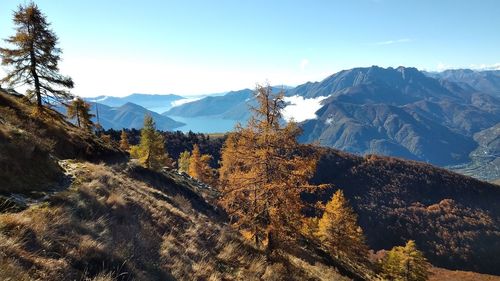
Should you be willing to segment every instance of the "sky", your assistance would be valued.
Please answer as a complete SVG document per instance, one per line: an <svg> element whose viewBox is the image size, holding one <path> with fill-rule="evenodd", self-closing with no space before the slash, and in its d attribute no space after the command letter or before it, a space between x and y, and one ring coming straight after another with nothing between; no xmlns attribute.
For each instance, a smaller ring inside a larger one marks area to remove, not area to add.
<svg viewBox="0 0 500 281"><path fill-rule="evenodd" d="M435 71L451 68L473 68L500 67L500 1L496 0L242 0L185 0L181 1L153 0L91 0L79 1L57 0L35 0L58 36L63 53L60 65L61 73L71 76L75 83L74 94L87 97L101 95L125 96L134 93L201 95L255 87L256 82L294 86L309 81L319 81L334 73L344 69L375 65L384 67L411 66L424 70ZM4 39L13 34L12 14L18 5L29 1L0 0L0 38ZM2 77L7 69L0 68Z"/></svg>

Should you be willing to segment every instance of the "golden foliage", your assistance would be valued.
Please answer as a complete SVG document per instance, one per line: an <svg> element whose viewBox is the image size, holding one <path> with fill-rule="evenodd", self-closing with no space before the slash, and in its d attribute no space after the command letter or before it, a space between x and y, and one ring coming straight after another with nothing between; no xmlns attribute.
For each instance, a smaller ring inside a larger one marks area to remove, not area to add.
<svg viewBox="0 0 500 281"><path fill-rule="evenodd" d="M128 151L130 149L130 145L129 145L127 133L126 134L125 130L122 130L121 132L119 145L122 150Z"/></svg>
<svg viewBox="0 0 500 281"><path fill-rule="evenodd" d="M409 240L405 246L396 246L387 253L383 261L382 268L387 279L398 281L424 281L428 279L429 275L429 268L430 266L421 252L416 247L415 241Z"/></svg>
<svg viewBox="0 0 500 281"><path fill-rule="evenodd" d="M210 162L212 158L209 154L204 154L202 155L197 144L193 145L193 150L189 159L188 174L192 177L197 179L207 184L213 184L215 178L213 169L210 166Z"/></svg>
<svg viewBox="0 0 500 281"><path fill-rule="evenodd" d="M130 152L131 156L139 160L139 162L147 168L158 170L164 167L173 167L173 161L167 154L165 150L164 143L164 138L157 130L156 132L155 123L153 119L150 115L146 115L144 121L144 126L141 130L141 136L139 145L131 147Z"/></svg>
<svg viewBox="0 0 500 281"><path fill-rule="evenodd" d="M237 125L236 131L229 135L223 147L219 183L222 194L219 202L231 216L233 224L241 230L251 232L256 245L261 245L264 240L268 240L268 249L272 248L277 239L292 237L299 231L302 217L301 212L304 204L300 197L301 193L312 189L308 182L315 170L317 159L317 154L307 152L296 140L300 133L298 126L292 122L284 126L281 125L281 112L285 105L283 91L277 94L273 93L271 87L258 86L254 94L260 106L252 109L254 115L249 121L246 128Z"/></svg>
<svg viewBox="0 0 500 281"><path fill-rule="evenodd" d="M81 98L78 97L72 101L67 106L67 114L68 118L72 119L76 119L78 127L83 128L89 131L93 128L93 123L90 119L95 116L90 113L90 104L86 102Z"/></svg>
<svg viewBox="0 0 500 281"><path fill-rule="evenodd" d="M190 164L190 159L191 155L189 151L185 150L187 151L182 152L179 157L177 162L178 168L178 170L181 172L188 173Z"/></svg>
<svg viewBox="0 0 500 281"><path fill-rule="evenodd" d="M366 245L364 236L362 230L357 223L357 216L349 204L342 191L338 190L327 204L322 217L319 221L317 235L322 242L329 250L332 254L338 256L343 255L362 260L366 258L368 253L368 248Z"/></svg>

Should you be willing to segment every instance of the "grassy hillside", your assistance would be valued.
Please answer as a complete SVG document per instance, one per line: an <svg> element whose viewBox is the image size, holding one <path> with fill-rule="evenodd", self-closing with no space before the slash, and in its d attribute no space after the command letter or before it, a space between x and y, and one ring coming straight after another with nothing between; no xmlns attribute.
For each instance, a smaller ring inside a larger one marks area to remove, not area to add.
<svg viewBox="0 0 500 281"><path fill-rule="evenodd" d="M48 109L34 118L34 107L22 102L22 98L8 94L0 89L0 152L0 183L0 194L13 192L18 193L23 193L45 189L57 184L61 180L62 174L61 170L57 163L57 159L77 158L93 161L112 161L124 158L125 154L121 151L103 142L92 134L83 131L66 121L64 117L58 113Z"/></svg>
<svg viewBox="0 0 500 281"><path fill-rule="evenodd" d="M173 173L155 173L133 165L122 164L113 167L82 162L69 161L64 166L73 178L71 186L67 190L51 196L47 201L34 204L28 209L19 213L0 214L0 279L7 280L234 280L351 280L342 276L322 258L303 254L301 258L283 251L270 259L263 252L256 250L225 225L223 217L208 202L212 191L200 189L192 180Z"/></svg>
<svg viewBox="0 0 500 281"><path fill-rule="evenodd" d="M500 250L500 188L495 185L470 178L422 163L372 155L364 157L355 156L329 149L325 153L321 161L314 181L318 183L332 183L334 187L314 196L309 200L328 199L337 188L342 188L359 215L360 223L366 234L370 246L375 250L386 249L402 244L409 239L415 240L426 256L434 265L447 268L481 272L500 275L500 261L497 257Z"/></svg>

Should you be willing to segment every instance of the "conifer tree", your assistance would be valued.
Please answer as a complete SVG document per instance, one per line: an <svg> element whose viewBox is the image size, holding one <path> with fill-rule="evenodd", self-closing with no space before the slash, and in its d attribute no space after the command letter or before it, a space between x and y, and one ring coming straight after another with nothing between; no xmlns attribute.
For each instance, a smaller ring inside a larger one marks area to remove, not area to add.
<svg viewBox="0 0 500 281"><path fill-rule="evenodd" d="M189 164L188 173L191 177L195 178L204 183L212 185L214 179L213 174L213 170L210 166L210 162L212 158L210 155L206 154L202 155L197 144L194 144L190 159L189 160Z"/></svg>
<svg viewBox="0 0 500 281"><path fill-rule="evenodd" d="M322 218L318 221L318 230L317 235L322 242L329 250L332 254L337 256L342 255L355 258L359 260L364 260L367 256L368 250L363 233L357 222L357 216L353 210L349 205L348 201L341 190L337 190L330 201L326 205Z"/></svg>
<svg viewBox="0 0 500 281"><path fill-rule="evenodd" d="M422 253L416 247L415 241L409 240L405 246L397 246L391 249L386 255L383 261L382 268L387 279L398 281L423 281L428 279L429 275L429 270L428 272L429 265Z"/></svg>
<svg viewBox="0 0 500 281"><path fill-rule="evenodd" d="M193 178L200 179L201 177L200 165L201 159L201 153L197 144L195 144L194 143L189 162L188 174Z"/></svg>
<svg viewBox="0 0 500 281"><path fill-rule="evenodd" d="M245 128L237 126L236 131L228 136L222 151L221 167L219 171L220 179L219 183L222 194L220 201L221 206L228 212L234 226L243 231L251 234L257 247L267 243L267 249L270 253L278 242L291 238L300 231L302 217L301 212L304 204L300 197L300 193L314 189L307 183L314 173L317 160L317 156L298 144L297 139L301 131L293 121L282 127L281 113L285 105L283 92L273 93L271 87L258 85L254 94L259 106L251 108L253 115Z"/></svg>
<svg viewBox="0 0 500 281"><path fill-rule="evenodd" d="M73 88L73 82L71 78L59 74L58 63L60 59L61 49L57 47L58 39L54 32L50 29L50 25L47 21L46 17L40 10L37 5L32 2L26 6L20 5L14 15L13 21L16 26L16 34L4 40L14 48L0 48L0 55L2 58L2 65L10 66L11 70L0 82L7 82L13 87L20 85L31 85L33 88L28 91L28 98L36 97L38 108L41 108L43 100L55 99L59 101L71 98L71 94L63 88Z"/></svg>
<svg viewBox="0 0 500 281"><path fill-rule="evenodd" d="M131 148L130 147L128 140L128 136L124 129L122 129L120 137L120 141L119 144L121 149L125 151L127 151Z"/></svg>
<svg viewBox="0 0 500 281"><path fill-rule="evenodd" d="M173 161L169 158L165 151L164 142L164 138L156 129L155 123L151 115L147 114L144 120L144 125L141 131L140 143L136 146L132 146L130 152L132 157L139 159L140 163L144 165L147 168L158 170L166 166L168 167L173 165Z"/></svg>
<svg viewBox="0 0 500 281"><path fill-rule="evenodd" d="M188 173L190 164L190 159L191 155L189 151L185 150L187 151L182 152L179 157L177 163L178 161L178 170L181 172Z"/></svg>
<svg viewBox="0 0 500 281"><path fill-rule="evenodd" d="M86 102L81 98L76 98L67 105L67 114L68 118L72 119L76 119L78 127L83 128L89 131L93 128L93 123L90 119L95 116L90 113L90 104Z"/></svg>

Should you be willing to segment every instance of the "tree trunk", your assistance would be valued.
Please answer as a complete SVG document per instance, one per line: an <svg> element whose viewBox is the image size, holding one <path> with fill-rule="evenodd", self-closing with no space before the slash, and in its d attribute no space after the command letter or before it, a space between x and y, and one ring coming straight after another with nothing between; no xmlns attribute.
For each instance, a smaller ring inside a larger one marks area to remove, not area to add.
<svg viewBox="0 0 500 281"><path fill-rule="evenodd" d="M274 233L271 229L271 231L269 231L267 235L268 240L267 249L266 247L266 252L268 256L269 257L276 248L276 238Z"/></svg>
<svg viewBox="0 0 500 281"><path fill-rule="evenodd" d="M38 74L36 70L36 65L37 65L34 47L34 43L35 42L31 41L30 58L30 71L32 75L34 80L35 92L37 100L37 105L40 109L42 107L42 103L41 90ZM28 33L31 33L31 30L29 24L28 27ZM35 37L35 34L29 34L34 37Z"/></svg>

